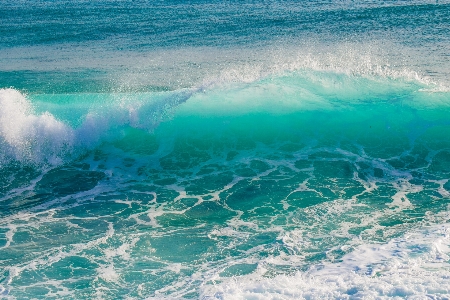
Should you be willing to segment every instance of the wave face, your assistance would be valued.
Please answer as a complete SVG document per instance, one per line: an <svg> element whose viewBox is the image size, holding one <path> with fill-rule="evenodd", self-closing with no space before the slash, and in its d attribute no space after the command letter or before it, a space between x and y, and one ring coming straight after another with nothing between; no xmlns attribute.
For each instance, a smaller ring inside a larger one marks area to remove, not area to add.
<svg viewBox="0 0 450 300"><path fill-rule="evenodd" d="M450 91L448 49L449 4L445 1L379 2L312 1L302 7L292 2L246 2L240 5L198 1L187 4L174 1L155 4L141 0L139 6L123 2L38 2L32 5L21 1L2 5L0 12L6 17L0 25L0 296L6 299L185 299L444 299L449 298L450 214Z"/></svg>

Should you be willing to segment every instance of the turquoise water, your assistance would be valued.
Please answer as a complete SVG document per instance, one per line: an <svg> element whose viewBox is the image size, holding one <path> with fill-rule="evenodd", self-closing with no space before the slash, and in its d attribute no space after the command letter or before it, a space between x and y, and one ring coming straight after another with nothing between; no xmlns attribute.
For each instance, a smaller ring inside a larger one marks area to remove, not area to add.
<svg viewBox="0 0 450 300"><path fill-rule="evenodd" d="M367 1L257 2L160 2L10 1L0 7L0 215L0 297L7 299L278 299L445 299L450 296L450 138L450 3L443 1L392 1L380 3Z"/></svg>

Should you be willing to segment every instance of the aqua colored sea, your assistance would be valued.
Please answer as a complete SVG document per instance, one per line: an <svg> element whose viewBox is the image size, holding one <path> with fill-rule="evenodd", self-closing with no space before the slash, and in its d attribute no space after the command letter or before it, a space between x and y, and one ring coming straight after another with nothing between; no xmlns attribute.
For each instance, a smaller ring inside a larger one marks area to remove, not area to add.
<svg viewBox="0 0 450 300"><path fill-rule="evenodd" d="M450 299L450 1L321 1L221 1L215 0L121 1L5 0L0 2L0 299L430 299Z"/></svg>

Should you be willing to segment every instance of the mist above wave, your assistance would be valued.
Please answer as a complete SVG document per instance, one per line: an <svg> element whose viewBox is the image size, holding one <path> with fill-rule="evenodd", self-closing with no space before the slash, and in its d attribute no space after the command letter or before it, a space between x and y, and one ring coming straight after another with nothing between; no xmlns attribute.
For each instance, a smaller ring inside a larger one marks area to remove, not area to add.
<svg viewBox="0 0 450 300"><path fill-rule="evenodd" d="M110 92L133 92L177 90L183 88L191 88L214 83L241 82L249 83L271 76L279 76L287 72L312 70L346 74L351 76L378 77L415 81L434 86L441 90L449 87L448 61L445 60L441 48L429 53L427 49L409 47L390 40L380 40L328 42L317 37L296 42L281 40L271 42L266 45L251 45L222 48L212 47L187 47L138 51L128 49L119 51L99 48L88 44L75 48L68 45L58 49L48 46L36 46L6 49L0 53L0 79L9 85L35 93ZM39 84L45 81L45 85Z"/></svg>

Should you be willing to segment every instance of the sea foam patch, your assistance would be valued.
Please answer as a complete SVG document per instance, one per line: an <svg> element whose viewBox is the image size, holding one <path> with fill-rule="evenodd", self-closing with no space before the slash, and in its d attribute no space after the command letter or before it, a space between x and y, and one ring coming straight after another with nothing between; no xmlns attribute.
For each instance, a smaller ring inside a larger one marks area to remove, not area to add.
<svg viewBox="0 0 450 300"><path fill-rule="evenodd" d="M450 289L448 282L450 275L449 257L450 253L450 224L446 223L411 231L384 244L367 244L359 246L353 251L342 258L341 262L333 263L323 263L312 267L306 272L298 272L294 275L278 275L274 277L267 277L258 273L226 279L214 285L208 285L203 288L202 295L203 299L347 299L387 299L396 298L419 299L427 298L436 299L445 299L450 296Z"/></svg>

